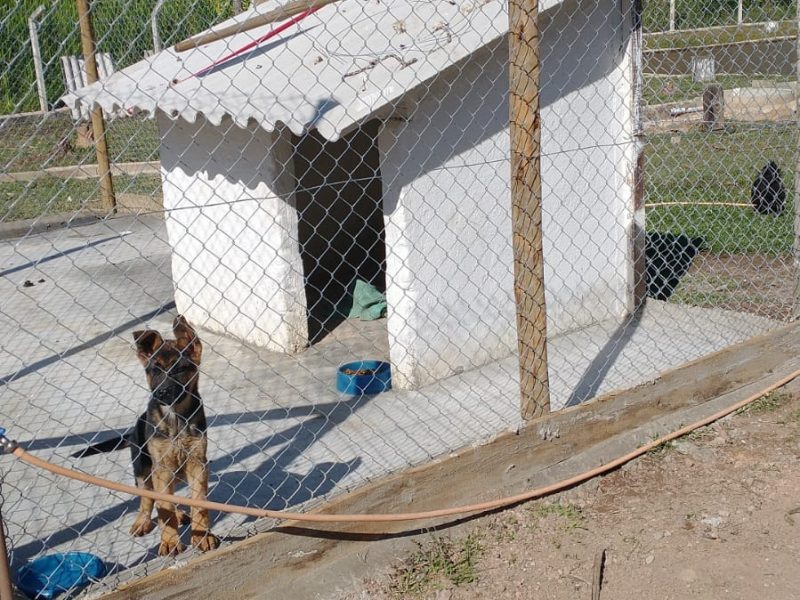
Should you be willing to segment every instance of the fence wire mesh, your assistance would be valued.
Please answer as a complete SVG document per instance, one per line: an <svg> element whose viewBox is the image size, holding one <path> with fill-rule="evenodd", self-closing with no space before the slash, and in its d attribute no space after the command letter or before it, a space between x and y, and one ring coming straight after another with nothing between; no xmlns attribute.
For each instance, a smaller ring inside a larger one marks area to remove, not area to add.
<svg viewBox="0 0 800 600"><path fill-rule="evenodd" d="M51 3L36 17L44 84L38 91L28 22L38 3L27 0L0 8L0 157L1 348L0 422L26 449L54 462L117 481L134 482L130 452L116 450L75 458L87 446L126 437L141 484L191 493L221 502L304 511L371 481L521 426L510 194L507 5L499 0L339 0L301 18L278 34L231 58L282 20L178 53L173 44L221 23L241 23L280 6L211 0L94 0L91 4L97 50L110 56L116 72L93 86L74 89L60 58L81 55L77 11L72 2ZM630 0L540 2L543 238L551 411L656 378L660 373L793 320L796 301L794 178L797 161L796 1L743 2L700 0L637 2ZM170 564L177 525L170 519L152 532L136 500L44 474L5 457L1 459L2 507L15 571L39 556L63 550L93 551L109 566L109 574L91 589L102 591ZM117 210L103 208L91 129L79 106L104 108ZM226 544L274 524L212 513L208 528ZM376 388L347 393L336 384L360 376ZM384 389L382 364L391 365L391 389ZM181 526L183 543L204 545ZM205 529L204 515L196 514L192 529ZM180 313L190 324L173 326Z"/></svg>

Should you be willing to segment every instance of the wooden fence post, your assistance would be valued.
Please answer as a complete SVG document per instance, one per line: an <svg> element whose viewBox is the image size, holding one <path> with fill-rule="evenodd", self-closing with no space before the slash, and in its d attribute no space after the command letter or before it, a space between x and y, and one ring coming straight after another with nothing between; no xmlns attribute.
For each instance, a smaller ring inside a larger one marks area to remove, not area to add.
<svg viewBox="0 0 800 600"><path fill-rule="evenodd" d="M509 0L509 46L511 182L512 223L517 331L520 367L521 415L526 421L548 413L550 409L546 330L546 318L542 240L540 137L541 133L539 85L541 68L539 53L538 0Z"/></svg>
<svg viewBox="0 0 800 600"><path fill-rule="evenodd" d="M0 600L14 600L12 581L9 563L8 553L5 540L5 532L2 517L2 513L0 513Z"/></svg>
<svg viewBox="0 0 800 600"><path fill-rule="evenodd" d="M92 128L96 152L98 173L100 180L101 199L104 211L115 212L116 204L111 173L103 112L99 106L95 106L91 113ZM82 47L85 62L88 85L98 81L98 73L91 19L89 0L76 0L78 10Z"/></svg>
<svg viewBox="0 0 800 600"><path fill-rule="evenodd" d="M800 318L800 130L797 132L796 149L794 169L794 228L794 241L793 245L794 263L794 279L795 277L793 300L793 318ZM796 81L795 86L796 108L796 123L800 125L800 0L797 0L795 33L796 37Z"/></svg>

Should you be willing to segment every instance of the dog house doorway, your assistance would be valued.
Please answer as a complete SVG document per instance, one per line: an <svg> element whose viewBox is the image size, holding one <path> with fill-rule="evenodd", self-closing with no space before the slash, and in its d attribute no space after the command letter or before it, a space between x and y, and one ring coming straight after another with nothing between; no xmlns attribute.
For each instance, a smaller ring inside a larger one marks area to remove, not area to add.
<svg viewBox="0 0 800 600"><path fill-rule="evenodd" d="M372 284L380 293L385 293L385 243L381 180L377 138L379 122L372 120L336 142L328 142L315 131L299 136L293 136L296 203L299 219L298 227L300 250L304 272L309 338L312 344L322 339L346 318L351 308L356 279Z"/></svg>

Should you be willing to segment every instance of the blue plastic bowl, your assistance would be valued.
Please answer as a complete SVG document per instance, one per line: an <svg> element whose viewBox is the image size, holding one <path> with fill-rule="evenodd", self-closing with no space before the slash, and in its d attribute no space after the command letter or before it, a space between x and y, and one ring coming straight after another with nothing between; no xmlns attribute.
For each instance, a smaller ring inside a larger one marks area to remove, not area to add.
<svg viewBox="0 0 800 600"><path fill-rule="evenodd" d="M107 572L106 567L102 560L94 555L82 552L68 552L46 555L34 560L20 569L17 575L17 587L33 600L50 600L65 592L78 589L103 577Z"/></svg>
<svg viewBox="0 0 800 600"><path fill-rule="evenodd" d="M377 394L391 389L391 371L389 363L371 360L357 361L342 364L337 370L337 391L351 395ZM359 375L346 373L346 371L358 372L366 370L371 373Z"/></svg>

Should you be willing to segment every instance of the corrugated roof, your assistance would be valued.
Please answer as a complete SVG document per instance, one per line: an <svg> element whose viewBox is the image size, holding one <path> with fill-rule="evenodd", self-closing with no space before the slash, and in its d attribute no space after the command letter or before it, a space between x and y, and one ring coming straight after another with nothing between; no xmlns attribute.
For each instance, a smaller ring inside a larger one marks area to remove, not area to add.
<svg viewBox="0 0 800 600"><path fill-rule="evenodd" d="M252 119L271 132L282 123L297 134L315 127L328 140L335 140L349 128L435 76L441 70L506 34L509 25L505 0L346 0L327 6L253 50L198 77L185 78L268 32L273 25L268 25L181 53L168 49L63 98L69 106L81 101L99 104L106 112L142 110L153 115L159 108L171 117L194 122L199 114L216 125L227 115L244 128ZM232 24L278 7L278 2L266 2L218 26Z"/></svg>

